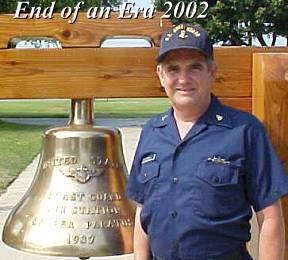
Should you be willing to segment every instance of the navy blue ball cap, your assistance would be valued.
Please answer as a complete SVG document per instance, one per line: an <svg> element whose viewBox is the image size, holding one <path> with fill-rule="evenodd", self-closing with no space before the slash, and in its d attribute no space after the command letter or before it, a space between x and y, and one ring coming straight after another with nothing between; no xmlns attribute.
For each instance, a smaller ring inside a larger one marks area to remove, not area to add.
<svg viewBox="0 0 288 260"><path fill-rule="evenodd" d="M198 26L190 24L181 24L177 25L170 29L162 35L160 44L160 48L158 56L156 59L157 63L163 61L168 52L178 49L193 49L199 51L209 59L213 59L213 46L210 38L206 30Z"/></svg>

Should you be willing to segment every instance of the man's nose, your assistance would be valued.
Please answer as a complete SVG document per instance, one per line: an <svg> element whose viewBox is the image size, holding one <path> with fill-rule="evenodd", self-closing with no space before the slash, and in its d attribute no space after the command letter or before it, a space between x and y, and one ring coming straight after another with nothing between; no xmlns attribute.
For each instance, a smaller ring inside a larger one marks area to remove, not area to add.
<svg viewBox="0 0 288 260"><path fill-rule="evenodd" d="M180 84L181 83L186 83L188 81L189 75L186 71L181 71L179 74L178 79Z"/></svg>

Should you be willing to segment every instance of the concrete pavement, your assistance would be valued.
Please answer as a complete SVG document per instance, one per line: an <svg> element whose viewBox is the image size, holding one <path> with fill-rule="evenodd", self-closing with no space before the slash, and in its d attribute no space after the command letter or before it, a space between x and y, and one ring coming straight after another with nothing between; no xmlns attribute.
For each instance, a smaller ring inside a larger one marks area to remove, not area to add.
<svg viewBox="0 0 288 260"><path fill-rule="evenodd" d="M96 125L110 127L120 127L139 126L143 126L149 118L115 118L117 119L111 118L100 118L94 120L94 124ZM23 124L40 125L63 126L67 124L68 120L67 118L1 118L0 117L1 121L13 123Z"/></svg>

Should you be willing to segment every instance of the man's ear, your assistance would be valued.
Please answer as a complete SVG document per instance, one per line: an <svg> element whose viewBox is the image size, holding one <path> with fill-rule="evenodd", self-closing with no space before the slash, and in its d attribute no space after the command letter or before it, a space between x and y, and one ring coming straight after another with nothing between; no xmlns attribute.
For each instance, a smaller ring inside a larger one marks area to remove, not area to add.
<svg viewBox="0 0 288 260"><path fill-rule="evenodd" d="M158 64L156 68L156 72L160 81L162 87L164 87L164 81L162 73L162 69L161 65Z"/></svg>
<svg viewBox="0 0 288 260"><path fill-rule="evenodd" d="M213 61L210 68L210 72L213 79L214 80L215 80L217 72L217 66L215 62Z"/></svg>

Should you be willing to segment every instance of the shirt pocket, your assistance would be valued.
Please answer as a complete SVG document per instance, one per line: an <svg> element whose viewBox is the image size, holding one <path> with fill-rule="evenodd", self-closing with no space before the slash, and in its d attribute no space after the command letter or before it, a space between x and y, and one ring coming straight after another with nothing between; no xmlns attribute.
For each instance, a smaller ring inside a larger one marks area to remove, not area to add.
<svg viewBox="0 0 288 260"><path fill-rule="evenodd" d="M243 184L240 180L239 167L232 163L226 164L219 164L205 161L201 163L196 171L195 185L193 189L194 205L195 213L206 217L217 218L232 215L239 211L243 208L245 200L245 195L243 189Z"/></svg>
<svg viewBox="0 0 288 260"><path fill-rule="evenodd" d="M146 200L153 200L157 198L157 185L159 177L160 166L159 162L155 160L156 161L150 161L141 165L140 171L137 177L138 181L139 182L143 185L144 191L144 197L145 203L149 203L150 202Z"/></svg>
<svg viewBox="0 0 288 260"><path fill-rule="evenodd" d="M138 181L143 184L148 182L154 178L157 178L159 175L159 163L156 161L150 161L152 162L148 162L141 165L140 173L138 177Z"/></svg>

